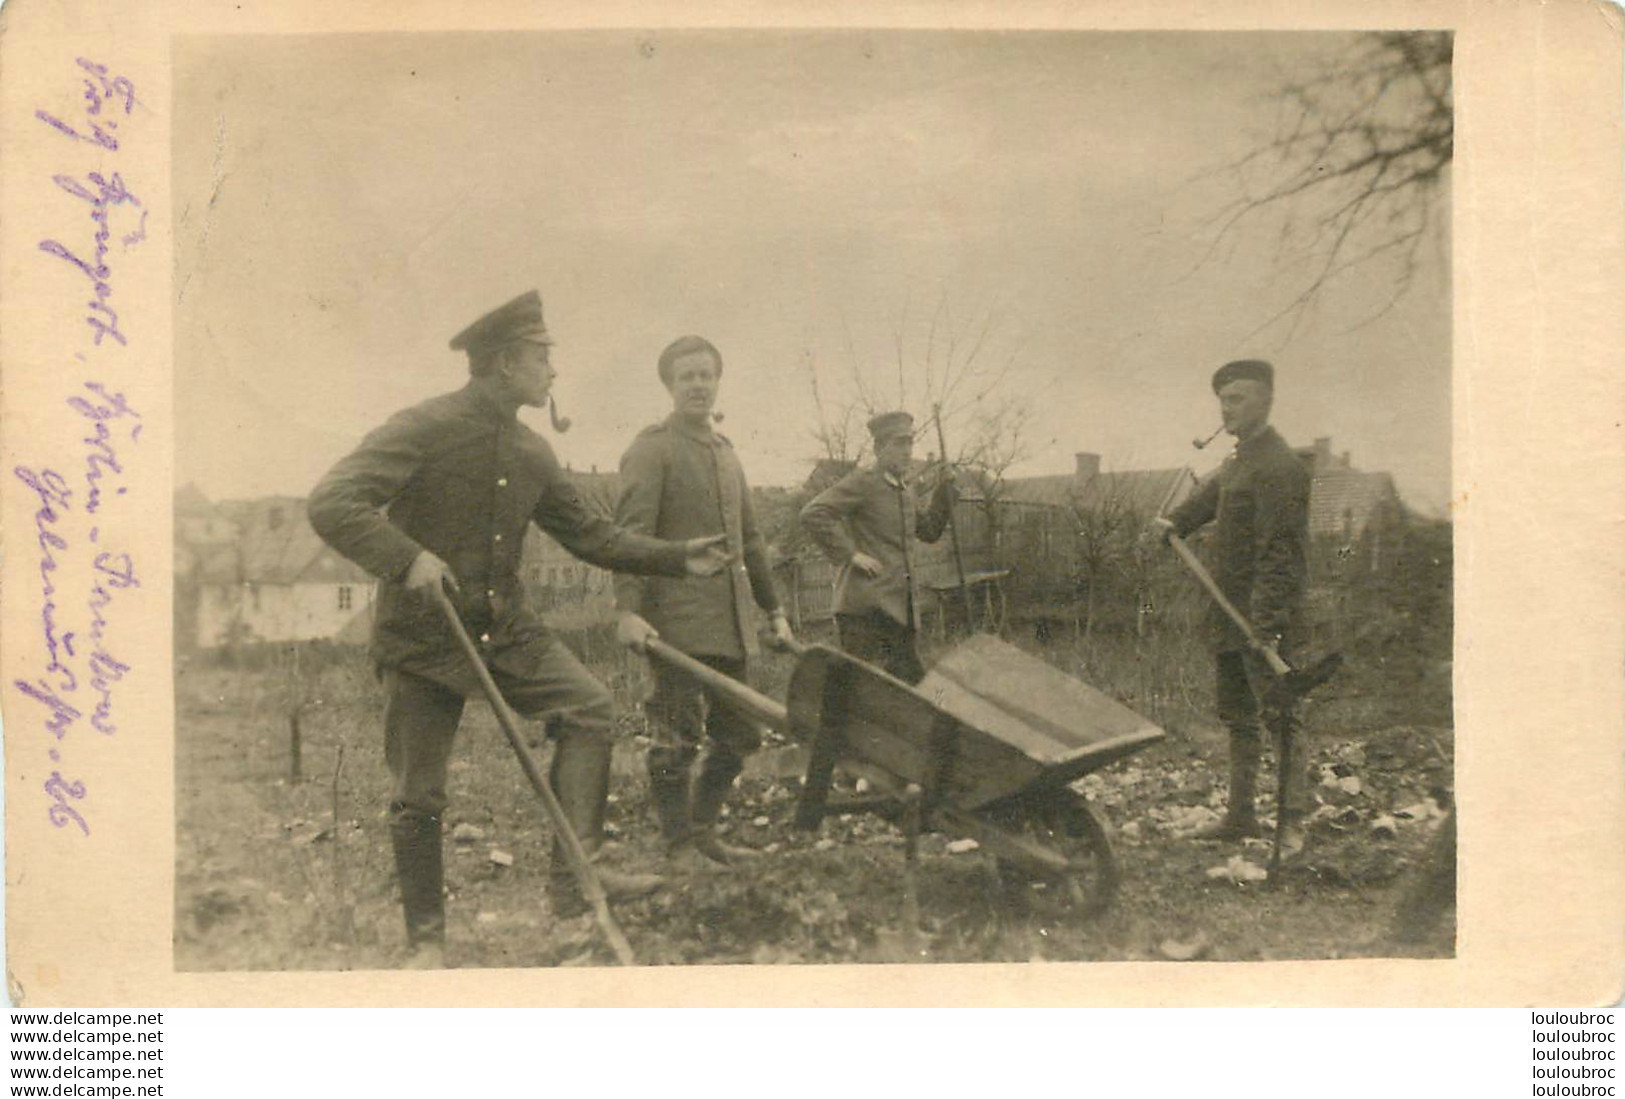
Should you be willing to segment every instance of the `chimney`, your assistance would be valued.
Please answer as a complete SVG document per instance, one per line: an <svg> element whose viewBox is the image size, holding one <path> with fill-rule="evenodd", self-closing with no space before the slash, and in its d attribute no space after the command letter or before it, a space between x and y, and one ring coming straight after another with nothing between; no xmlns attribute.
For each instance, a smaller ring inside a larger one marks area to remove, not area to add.
<svg viewBox="0 0 1625 1099"><path fill-rule="evenodd" d="M1317 471L1330 467L1332 459L1332 437L1317 437L1314 441L1313 469Z"/></svg>
<svg viewBox="0 0 1625 1099"><path fill-rule="evenodd" d="M1344 468L1351 468L1351 451L1343 451L1340 458L1340 465Z"/></svg>
<svg viewBox="0 0 1625 1099"><path fill-rule="evenodd" d="M1083 452L1076 452L1075 457L1075 476L1078 481L1087 481L1097 476L1100 471L1101 456L1097 453Z"/></svg>

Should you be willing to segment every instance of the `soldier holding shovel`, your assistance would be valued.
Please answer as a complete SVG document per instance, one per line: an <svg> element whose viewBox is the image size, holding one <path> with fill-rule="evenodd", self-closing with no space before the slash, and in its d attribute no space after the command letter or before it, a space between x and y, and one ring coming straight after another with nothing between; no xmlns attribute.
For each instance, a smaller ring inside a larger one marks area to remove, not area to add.
<svg viewBox="0 0 1625 1099"><path fill-rule="evenodd" d="M312 527L332 547L380 579L372 654L385 677L385 754L393 779L390 826L413 966L432 967L443 963L444 919L441 817L446 806L448 761L466 697L486 689L439 605L448 588L459 626L478 642L476 654L510 707L526 717L545 717L558 742L548 782L585 856L601 847L610 768L613 719L611 694L545 626L533 609L519 574L523 538L532 521L576 556L603 568L661 575L715 575L728 563L722 536L668 542L624 530L588 509L546 440L516 419L519 407L546 405L555 375L540 297L534 290L486 315L452 339L450 347L468 354L470 379L464 388L405 409L370 434L320 481L308 502ZM555 908L577 909L582 901L563 841L556 839L552 870ZM595 877L609 899L636 896L661 887L661 878L599 869Z"/></svg>
<svg viewBox="0 0 1625 1099"><path fill-rule="evenodd" d="M1291 858L1302 851L1307 800L1305 754L1300 743L1299 692L1282 672L1303 642L1311 472L1269 423L1274 381L1273 366L1257 359L1226 363L1213 374L1212 387L1220 405L1224 430L1236 438L1236 451L1217 472L1168 518L1153 518L1150 532L1166 543L1214 522L1214 578L1218 589L1209 617L1209 634L1216 656L1218 713L1229 734L1230 784L1226 815L1204 838L1233 841L1260 833L1253 800L1261 756L1260 723L1275 736L1279 756L1287 761L1279 785L1277 857ZM1245 630L1233 610L1252 628Z"/></svg>

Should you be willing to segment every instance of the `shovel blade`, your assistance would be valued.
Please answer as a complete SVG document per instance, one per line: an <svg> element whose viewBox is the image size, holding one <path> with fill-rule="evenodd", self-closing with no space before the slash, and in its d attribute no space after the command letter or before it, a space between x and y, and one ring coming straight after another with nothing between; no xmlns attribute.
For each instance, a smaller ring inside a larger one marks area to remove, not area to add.
<svg viewBox="0 0 1625 1099"><path fill-rule="evenodd" d="M1338 671L1344 661L1341 653L1331 653L1302 668L1295 668L1279 679L1270 692L1280 704L1290 704L1302 699L1313 690L1327 681Z"/></svg>

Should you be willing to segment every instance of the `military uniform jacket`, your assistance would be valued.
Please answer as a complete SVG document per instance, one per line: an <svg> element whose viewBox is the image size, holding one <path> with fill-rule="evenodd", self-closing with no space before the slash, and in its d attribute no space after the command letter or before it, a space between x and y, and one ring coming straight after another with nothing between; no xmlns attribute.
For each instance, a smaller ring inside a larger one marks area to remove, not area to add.
<svg viewBox="0 0 1625 1099"><path fill-rule="evenodd" d="M1182 537L1211 521L1215 522L1211 567L1220 589L1266 640L1279 635L1292 642L1301 635L1304 597L1307 581L1308 512L1311 483L1310 469L1272 427L1241 443L1218 471L1169 517ZM1208 613L1210 639L1218 652L1248 649L1244 635L1215 603Z"/></svg>
<svg viewBox="0 0 1625 1099"><path fill-rule="evenodd" d="M935 543L947 525L955 493L947 482L937 488L925 513L917 510L914 492L876 468L856 470L815 497L801 512L801 521L808 534L841 569L837 581L836 613L860 615L879 610L901 624L919 627L915 566L909 542L913 538ZM882 563L882 573L869 578L851 566L852 556L861 551Z"/></svg>
<svg viewBox="0 0 1625 1099"><path fill-rule="evenodd" d="M679 576L685 570L685 547L624 531L585 505L547 442L472 386L398 412L334 467L314 489L307 508L314 530L340 553L380 579L372 654L381 666L399 668L470 693L478 684L438 607L427 595L408 592L402 583L414 559L425 549L446 561L462 591L453 598L462 619L492 668L528 678L548 632L532 607L518 573L524 536L532 521L573 554L605 569L635 569Z"/></svg>
<svg viewBox="0 0 1625 1099"><path fill-rule="evenodd" d="M616 522L629 530L668 539L686 539L726 534L730 561L728 569L712 577L665 578L618 574L614 580L618 608L641 615L673 646L689 654L741 658L757 649L750 607L752 601L769 613L779 608L767 548L758 531L744 472L730 441L707 428L694 427L675 415L640 432L621 461L621 490L616 510Z"/></svg>

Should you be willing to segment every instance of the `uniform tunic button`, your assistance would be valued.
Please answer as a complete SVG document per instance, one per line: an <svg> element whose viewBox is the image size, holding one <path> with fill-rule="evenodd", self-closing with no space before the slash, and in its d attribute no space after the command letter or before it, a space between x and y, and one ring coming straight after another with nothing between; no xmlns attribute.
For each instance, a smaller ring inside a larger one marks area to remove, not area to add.
<svg viewBox="0 0 1625 1099"><path fill-rule="evenodd" d="M507 487L508 481L505 477L497 479L497 487Z"/></svg>
<svg viewBox="0 0 1625 1099"><path fill-rule="evenodd" d="M502 542L502 535L497 533L494 537L494 542Z"/></svg>
<svg viewBox="0 0 1625 1099"><path fill-rule="evenodd" d="M482 643L489 643L491 639L490 633L483 633L479 636Z"/></svg>
<svg viewBox="0 0 1625 1099"><path fill-rule="evenodd" d="M487 589L486 593L489 598L494 598L496 593L494 589Z"/></svg>

